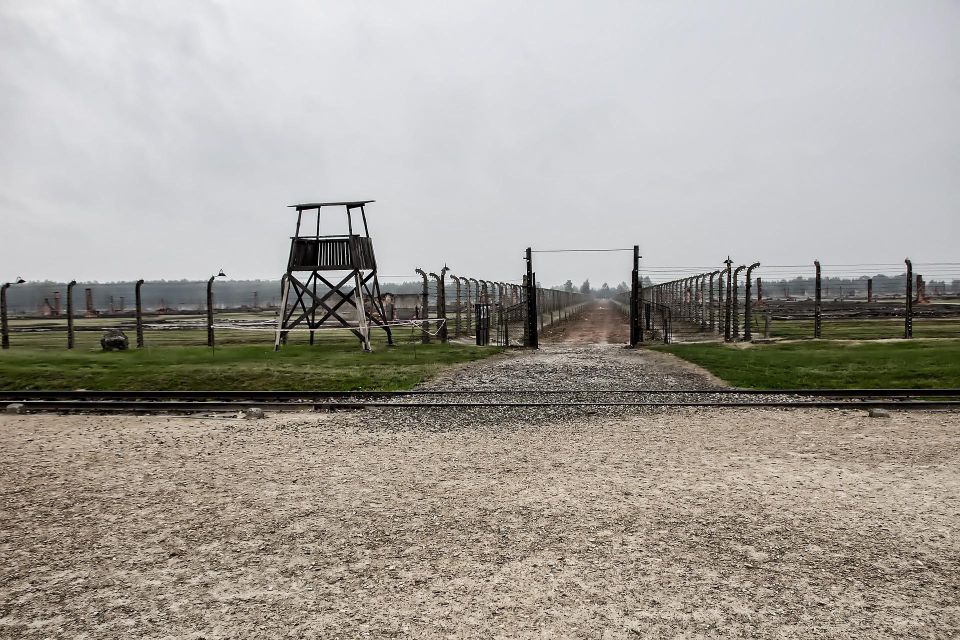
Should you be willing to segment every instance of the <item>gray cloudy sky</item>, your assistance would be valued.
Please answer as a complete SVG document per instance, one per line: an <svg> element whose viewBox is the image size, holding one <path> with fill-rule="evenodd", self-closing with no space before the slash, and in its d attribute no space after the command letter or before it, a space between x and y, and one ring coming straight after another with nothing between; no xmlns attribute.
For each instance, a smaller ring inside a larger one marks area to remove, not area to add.
<svg viewBox="0 0 960 640"><path fill-rule="evenodd" d="M222 266L231 277L278 277L284 269L293 219L285 204L322 199L377 199L369 213L382 273L403 275L419 265L494 279L519 278L523 247L627 247L639 242L647 265L709 265L731 253L738 262L805 263L816 257L830 263L960 260L960 2L805 2L416 2L161 2L2 0L0 12L0 278L63 279L201 278ZM628 279L628 255L547 255L537 262L541 281Z"/></svg>

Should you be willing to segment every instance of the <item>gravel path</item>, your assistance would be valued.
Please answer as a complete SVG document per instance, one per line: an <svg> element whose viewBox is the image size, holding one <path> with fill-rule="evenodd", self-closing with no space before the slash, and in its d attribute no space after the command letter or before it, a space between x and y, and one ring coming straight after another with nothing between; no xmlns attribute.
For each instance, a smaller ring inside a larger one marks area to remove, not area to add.
<svg viewBox="0 0 960 640"><path fill-rule="evenodd" d="M530 424L576 422L606 418L618 418L662 410L657 408L618 406L597 407L585 406L497 407L494 402L623 402L760 401L756 396L710 393L711 389L729 388L725 383L701 368L668 354L641 349L630 349L618 344L584 344L575 339L543 344L538 352L516 349L495 357L454 368L419 387L434 390L496 390L496 394L482 396L406 397L395 402L440 401L453 404L489 401L491 405L485 407L400 409L382 408L374 414L364 413L358 422L363 428L402 429L413 427L429 430L445 430L474 427L494 423L502 427L520 427ZM610 390L705 390L696 394L611 394ZM570 392L562 397L538 392L545 390L561 390ZM797 396L777 395L769 399L798 400ZM509 390L524 390L524 394L512 394Z"/></svg>
<svg viewBox="0 0 960 640"><path fill-rule="evenodd" d="M156 417L0 416L0 638L420 638L501 637L948 638L960 633L960 440L955 415L910 413L879 421L855 411L665 410L654 414L503 429L496 421L451 431L362 429L351 415L284 415L253 423Z"/></svg>
<svg viewBox="0 0 960 640"><path fill-rule="evenodd" d="M491 408L399 409L280 415L259 421L107 416L0 415L0 638L541 638L545 637L946 638L960 635L960 421L955 413L906 413L873 420L858 410ZM703 389L706 399L721 382L671 356L609 344L579 344L574 330L537 353L516 351L451 371L425 386L434 389Z"/></svg>

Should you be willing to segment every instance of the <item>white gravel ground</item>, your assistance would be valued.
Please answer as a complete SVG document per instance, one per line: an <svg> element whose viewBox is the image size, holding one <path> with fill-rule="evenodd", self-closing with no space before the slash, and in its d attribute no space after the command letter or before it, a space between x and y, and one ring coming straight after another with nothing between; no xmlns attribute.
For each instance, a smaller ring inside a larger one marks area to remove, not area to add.
<svg viewBox="0 0 960 640"><path fill-rule="evenodd" d="M596 418L577 423L533 423L504 429L493 423L443 431L407 427L389 431L343 425L341 414L280 416L256 423L154 417L0 416L0 636L13 638L460 637L954 637L960 630L960 502L958 421L950 414L906 414L879 421L854 411L674 410L619 419Z"/></svg>
<svg viewBox="0 0 960 640"><path fill-rule="evenodd" d="M0 416L0 638L540 637L948 638L960 635L960 421L955 413L895 413L891 419L872 419L856 410L499 410L436 410L286 414L258 422L164 417ZM498 386L505 381L527 388L620 388L644 385L702 389L712 383L683 365L613 346L555 346L537 356L524 354L487 361L436 380L434 388Z"/></svg>

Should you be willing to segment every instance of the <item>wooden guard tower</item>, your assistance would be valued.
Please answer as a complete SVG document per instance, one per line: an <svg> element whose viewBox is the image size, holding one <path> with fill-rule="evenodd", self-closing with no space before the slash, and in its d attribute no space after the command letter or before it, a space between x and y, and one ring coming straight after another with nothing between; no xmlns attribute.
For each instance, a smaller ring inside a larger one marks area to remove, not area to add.
<svg viewBox="0 0 960 640"><path fill-rule="evenodd" d="M381 327L386 333L389 345L394 343L382 302L372 241L370 237L364 207L374 201L353 201L289 205L297 211L296 231L292 238L288 264L282 285L282 297L274 350L279 349L286 332L304 323L311 331L311 345L314 331L325 324L348 328L359 338L365 351L371 351L369 333L371 325ZM348 231L347 235L320 235L322 212L325 207L344 207ZM302 235L304 212L316 213L315 235ZM355 233L352 215L356 210L360 211L364 234ZM357 320L345 319L341 310L346 305L353 305ZM291 291L295 297L290 305ZM322 288L318 295L318 285Z"/></svg>

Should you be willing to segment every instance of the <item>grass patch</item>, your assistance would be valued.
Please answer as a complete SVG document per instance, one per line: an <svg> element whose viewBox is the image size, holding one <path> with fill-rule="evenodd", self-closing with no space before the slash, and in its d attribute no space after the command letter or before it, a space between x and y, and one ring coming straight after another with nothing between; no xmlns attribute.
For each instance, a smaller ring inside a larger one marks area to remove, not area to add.
<svg viewBox="0 0 960 640"><path fill-rule="evenodd" d="M856 340L902 338L904 329L904 319L862 319L824 320L822 324L822 339L849 339ZM913 319L913 334L915 338L960 338L960 319ZM771 323L771 334L775 337L794 339L813 337L814 325L812 318L807 320L778 320ZM762 335L762 324L755 323L754 335Z"/></svg>
<svg viewBox="0 0 960 640"><path fill-rule="evenodd" d="M915 340L893 342L852 342L810 341L753 346L745 348L720 344L677 344L652 347L657 350L671 353L703 367L719 377L738 387L765 389L808 388L945 388L960 387L960 340Z"/></svg>
<svg viewBox="0 0 960 640"><path fill-rule="evenodd" d="M276 353L269 344L224 344L214 350L201 346L160 346L122 352L104 352L92 347L70 351L21 346L0 353L0 389L11 390L37 389L148 390L405 390L432 376L445 366L482 359L500 351L496 348L451 344L418 345L407 343L388 349L382 339L375 343L374 353L362 353L357 340L350 335L339 339L326 339L314 346L292 343Z"/></svg>

